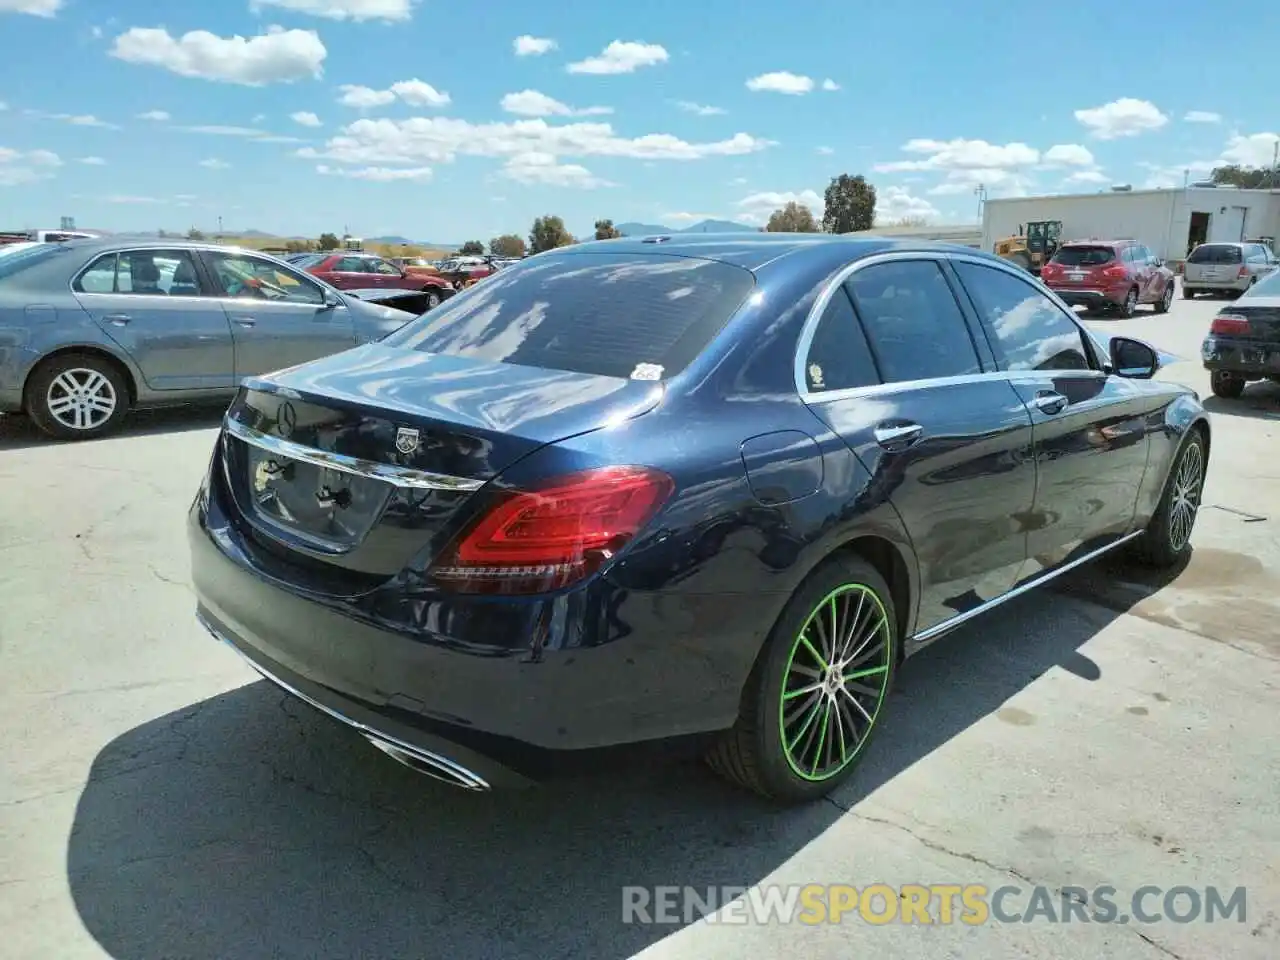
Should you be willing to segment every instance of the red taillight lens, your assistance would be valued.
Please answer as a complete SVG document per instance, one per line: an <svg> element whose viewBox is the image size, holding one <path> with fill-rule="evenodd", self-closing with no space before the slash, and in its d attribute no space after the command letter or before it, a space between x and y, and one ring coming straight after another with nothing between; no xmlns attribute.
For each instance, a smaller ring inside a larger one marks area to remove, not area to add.
<svg viewBox="0 0 1280 960"><path fill-rule="evenodd" d="M1102 276L1111 279L1125 279L1128 275L1125 267L1119 265L1107 267L1102 271Z"/></svg>
<svg viewBox="0 0 1280 960"><path fill-rule="evenodd" d="M1242 279L1248 276L1248 266L1243 265L1239 268L1237 277Z"/></svg>
<svg viewBox="0 0 1280 960"><path fill-rule="evenodd" d="M674 490L674 481L664 473L644 467L625 466L596 469L561 477L534 490L507 492L432 565L431 576L455 592L517 594L537 593L564 588L595 572L633 538L656 513Z"/></svg>
<svg viewBox="0 0 1280 960"><path fill-rule="evenodd" d="M1211 322L1210 333L1225 335L1242 335L1249 333L1250 327L1248 319L1243 316L1231 314L1220 314Z"/></svg>
<svg viewBox="0 0 1280 960"><path fill-rule="evenodd" d="M1043 265L1041 272L1042 277L1054 276L1061 272L1062 268L1060 265L1051 262Z"/></svg>

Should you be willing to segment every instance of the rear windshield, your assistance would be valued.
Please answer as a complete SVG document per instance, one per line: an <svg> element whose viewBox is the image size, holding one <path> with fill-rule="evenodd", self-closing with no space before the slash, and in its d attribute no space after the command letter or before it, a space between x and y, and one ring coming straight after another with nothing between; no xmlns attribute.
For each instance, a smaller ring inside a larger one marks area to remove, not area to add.
<svg viewBox="0 0 1280 960"><path fill-rule="evenodd" d="M676 375L704 349L754 289L754 275L745 269L717 261L652 254L583 254L544 254L497 273L418 318L382 342L389 346L549 369L622 378L663 379Z"/></svg>
<svg viewBox="0 0 1280 960"><path fill-rule="evenodd" d="M53 243L39 243L0 258L0 283L30 268L46 262L55 257L66 254L68 250L64 245Z"/></svg>
<svg viewBox="0 0 1280 960"><path fill-rule="evenodd" d="M1073 246L1060 248L1052 258L1051 262L1066 266L1079 266L1092 267L1112 262L1116 258L1113 248L1102 246Z"/></svg>
<svg viewBox="0 0 1280 960"><path fill-rule="evenodd" d="M1242 262L1242 250L1240 246L1232 244L1204 244L1197 247L1189 256L1187 262L1199 264L1238 264Z"/></svg>

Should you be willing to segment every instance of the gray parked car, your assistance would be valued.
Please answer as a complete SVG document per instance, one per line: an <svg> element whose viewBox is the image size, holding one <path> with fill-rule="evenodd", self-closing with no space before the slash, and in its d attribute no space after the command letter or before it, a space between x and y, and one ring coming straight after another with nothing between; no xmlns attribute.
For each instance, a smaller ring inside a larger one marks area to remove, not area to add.
<svg viewBox="0 0 1280 960"><path fill-rule="evenodd" d="M40 429L59 439L88 439L114 430L130 408L230 399L241 379L317 359L387 335L412 318L408 313L355 298L273 257L238 248L170 239L114 237L34 245L0 258L0 412L26 412Z"/></svg>
<svg viewBox="0 0 1280 960"><path fill-rule="evenodd" d="M1268 247L1260 243L1238 242L1201 243L1190 254L1184 264L1182 289L1184 298L1190 299L1200 292L1216 293L1220 295L1238 294L1247 290L1259 280L1275 271L1280 262Z"/></svg>

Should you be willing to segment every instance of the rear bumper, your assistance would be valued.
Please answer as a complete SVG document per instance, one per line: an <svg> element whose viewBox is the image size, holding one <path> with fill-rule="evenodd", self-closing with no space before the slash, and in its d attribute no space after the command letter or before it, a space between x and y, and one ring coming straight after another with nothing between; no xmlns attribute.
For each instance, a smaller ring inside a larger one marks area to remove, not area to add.
<svg viewBox="0 0 1280 960"><path fill-rule="evenodd" d="M1123 302L1129 290L1128 286L1114 289L1096 288L1087 289L1083 288L1063 288L1050 286L1051 290L1068 305L1101 308L1107 306L1118 306Z"/></svg>
<svg viewBox="0 0 1280 960"><path fill-rule="evenodd" d="M1211 371L1224 371L1255 379L1280 376L1280 344L1241 340L1234 340L1211 336L1202 341L1201 353L1204 369Z"/></svg>
<svg viewBox="0 0 1280 960"><path fill-rule="evenodd" d="M1234 277L1220 280L1193 279L1189 280L1184 276L1181 284L1185 290L1198 292L1224 290L1247 290L1252 282L1252 278L1248 276L1241 278Z"/></svg>

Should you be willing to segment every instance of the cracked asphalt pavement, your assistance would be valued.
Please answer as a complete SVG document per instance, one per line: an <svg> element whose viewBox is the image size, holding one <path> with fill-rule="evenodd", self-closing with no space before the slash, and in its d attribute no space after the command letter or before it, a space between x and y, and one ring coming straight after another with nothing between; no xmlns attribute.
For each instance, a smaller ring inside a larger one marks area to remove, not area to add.
<svg viewBox="0 0 1280 960"><path fill-rule="evenodd" d="M5 733L0 785L0 958L485 958L829 958L1076 957L1274 960L1280 953L1280 541L1280 388L1262 384L1231 404L1210 399L1216 436L1193 562L1168 584L1107 560L1042 593L1021 599L931 647L904 668L882 732L855 779L827 802L781 812L728 789L695 764L616 771L513 794L469 795L420 778L263 682L195 625L182 520L212 446L218 411L177 411L135 416L122 436L83 445L45 443L24 421L0 417L0 707ZM882 882L1063 888L1113 885L1121 902L1141 885L1248 888L1244 923L872 925L855 918L838 925L623 924L622 887ZM1197 346L1217 303L1176 301L1172 314L1092 323L1144 337L1187 360L1161 374L1209 393Z"/></svg>

